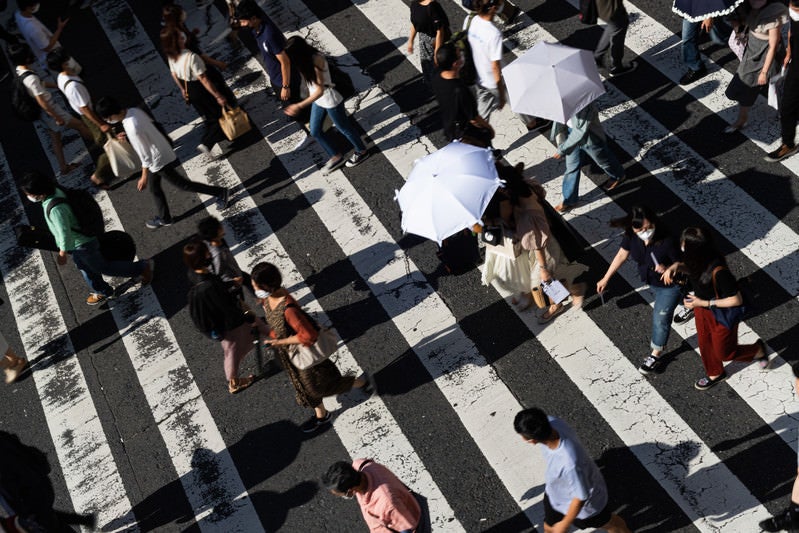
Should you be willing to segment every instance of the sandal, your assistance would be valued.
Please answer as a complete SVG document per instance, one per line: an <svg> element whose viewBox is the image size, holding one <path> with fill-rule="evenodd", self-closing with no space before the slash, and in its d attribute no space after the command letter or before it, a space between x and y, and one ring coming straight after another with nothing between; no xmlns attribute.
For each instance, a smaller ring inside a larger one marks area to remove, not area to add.
<svg viewBox="0 0 799 533"><path fill-rule="evenodd" d="M549 322L555 317L565 311L566 307L562 304L558 304L558 307L553 311L548 310L538 318L538 324L544 324Z"/></svg>
<svg viewBox="0 0 799 533"><path fill-rule="evenodd" d="M725 370L720 375L712 379L707 376L705 376L696 381L694 385L696 389L702 391L707 390L719 383L725 381L728 377L728 376Z"/></svg>
<svg viewBox="0 0 799 533"><path fill-rule="evenodd" d="M765 370L769 368L771 364L771 361L768 356L765 343L762 339L758 339L755 344L759 345L759 350L761 354L759 357L755 357L752 361L756 362L761 370Z"/></svg>
<svg viewBox="0 0 799 533"><path fill-rule="evenodd" d="M232 394L236 394L241 391L249 387L256 380L252 374L245 378L234 378L229 381L229 392Z"/></svg>

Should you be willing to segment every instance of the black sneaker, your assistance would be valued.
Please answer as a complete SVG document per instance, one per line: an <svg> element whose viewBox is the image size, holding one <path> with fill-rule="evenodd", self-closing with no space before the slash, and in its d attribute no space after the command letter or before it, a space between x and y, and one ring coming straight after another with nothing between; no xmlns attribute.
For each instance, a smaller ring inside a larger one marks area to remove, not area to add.
<svg viewBox="0 0 799 533"><path fill-rule="evenodd" d="M673 322L676 324L682 324L689 321L694 317L694 313L693 309L690 309L684 306L680 306L680 310L674 315Z"/></svg>
<svg viewBox="0 0 799 533"><path fill-rule="evenodd" d="M324 418L320 419L314 415L308 420L300 426L301 431L305 433L312 433L316 431L323 426L330 423L332 417L329 411Z"/></svg>
<svg viewBox="0 0 799 533"><path fill-rule="evenodd" d="M789 147L783 143L778 149L768 154L763 159L768 162L777 162L797 152L797 146Z"/></svg>
<svg viewBox="0 0 799 533"><path fill-rule="evenodd" d="M364 373L361 377L366 380L366 384L360 390L366 395L370 397L376 394L377 390L376 383L372 375L368 374L369 373Z"/></svg>
<svg viewBox="0 0 799 533"><path fill-rule="evenodd" d="M624 65L617 66L610 69L609 74L610 77L616 77L624 75L632 72L636 70L638 66L637 61L631 61L628 65L624 66Z"/></svg>
<svg viewBox="0 0 799 533"><path fill-rule="evenodd" d="M697 390L703 391L707 390L711 388L717 384L727 380L728 376L727 372L722 370L722 374L712 379L707 376L705 376L696 381L694 385Z"/></svg>
<svg viewBox="0 0 799 533"><path fill-rule="evenodd" d="M679 81L679 85L687 85L692 83L700 79L706 75L708 71L706 66L702 64L702 67L698 70L689 70Z"/></svg>
<svg viewBox="0 0 799 533"><path fill-rule="evenodd" d="M776 532L784 530L790 531L799 528L799 521L793 519L789 509L783 512L759 523L759 527L764 531L769 532Z"/></svg>
<svg viewBox="0 0 799 533"><path fill-rule="evenodd" d="M661 360L659 356L649 355L643 362L639 367L639 370L642 374L647 375L655 372L657 368L660 364Z"/></svg>

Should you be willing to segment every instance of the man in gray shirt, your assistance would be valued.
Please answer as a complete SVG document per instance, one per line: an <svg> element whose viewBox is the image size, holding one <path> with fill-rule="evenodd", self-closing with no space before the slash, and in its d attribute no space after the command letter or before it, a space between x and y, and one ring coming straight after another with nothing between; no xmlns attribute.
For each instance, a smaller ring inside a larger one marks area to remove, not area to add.
<svg viewBox="0 0 799 533"><path fill-rule="evenodd" d="M530 408L517 413L514 422L514 428L527 443L541 444L546 463L544 508L545 512L544 533L565 533L572 525L580 529L593 528L605 530L611 533L626 533L630 532L624 520L609 509L607 488L604 479L598 468L582 446L572 429L560 419L546 415L540 408Z"/></svg>

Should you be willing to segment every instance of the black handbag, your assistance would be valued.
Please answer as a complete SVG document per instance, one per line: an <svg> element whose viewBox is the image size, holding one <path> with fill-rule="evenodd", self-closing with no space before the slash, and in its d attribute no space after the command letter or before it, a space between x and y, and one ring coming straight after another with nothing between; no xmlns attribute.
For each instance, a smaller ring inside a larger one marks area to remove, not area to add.
<svg viewBox="0 0 799 533"><path fill-rule="evenodd" d="M580 14L579 16L582 23L592 25L596 24L598 20L598 10L596 0L580 0Z"/></svg>

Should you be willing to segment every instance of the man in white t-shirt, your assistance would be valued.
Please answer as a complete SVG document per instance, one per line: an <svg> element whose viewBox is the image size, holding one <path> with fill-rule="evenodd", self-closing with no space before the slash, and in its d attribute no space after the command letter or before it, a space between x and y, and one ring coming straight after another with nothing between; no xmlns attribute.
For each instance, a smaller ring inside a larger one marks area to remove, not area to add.
<svg viewBox="0 0 799 533"><path fill-rule="evenodd" d="M544 533L566 533L572 525L580 529L592 528L605 530L611 533L630 533L625 521L611 511L605 481L597 466L585 450L572 429L560 419L547 416L540 408L530 408L517 413L514 422L514 428L527 443L541 444L546 465L544 506L545 514Z"/></svg>
<svg viewBox="0 0 799 533"><path fill-rule="evenodd" d="M81 121L72 116L57 104L37 73L29 67L35 62L35 58L29 47L23 43L9 47L9 56L16 69L16 74L22 81L31 97L35 99L42 109L41 119L51 136L54 154L57 160L62 176L78 168L77 164L67 164L64 156L61 135L61 130L67 127L76 130L85 139L91 142L91 136L88 130Z"/></svg>
<svg viewBox="0 0 799 533"><path fill-rule="evenodd" d="M58 72L57 79L57 85L71 107L78 114L86 128L90 132L93 142L89 147L89 151L96 164L96 169L90 178L93 184L104 189L109 188L108 184L113 178L113 173L103 147L106 141L106 133L110 131L110 126L94 112L90 94L84 82L75 70L76 61L63 48L57 48L49 53L47 57L48 67L54 72Z"/></svg>
<svg viewBox="0 0 799 533"><path fill-rule="evenodd" d="M503 6L505 0L477 0L475 7L477 12L476 16L464 22L464 29L468 28L468 39L477 76L477 80L474 89L479 115L488 121L492 112L497 109L502 109L506 102L506 91L502 77L502 34L492 21L494 17ZM518 115L529 130L536 129L546 129L551 125L551 121L538 119L525 115Z"/></svg>
<svg viewBox="0 0 799 533"><path fill-rule="evenodd" d="M189 180L176 170L180 163L169 141L157 127L147 113L137 108L123 108L117 101L110 97L103 97L98 100L95 107L97 114L110 124L121 123L124 130L124 137L130 144L139 157L142 164L141 176L137 183L137 190L142 191L149 186L157 211L157 216L145 223L146 227L155 229L172 225L172 218L161 183L162 177L179 189L212 196L217 198L217 208L221 210L227 208L229 203L229 189Z"/></svg>
<svg viewBox="0 0 799 533"><path fill-rule="evenodd" d="M60 46L58 41L69 19L58 18L56 31L52 32L34 15L39 9L39 0L17 0L18 9L15 13L15 19L17 27L34 54L37 62L42 69L47 69L46 58L48 52Z"/></svg>

